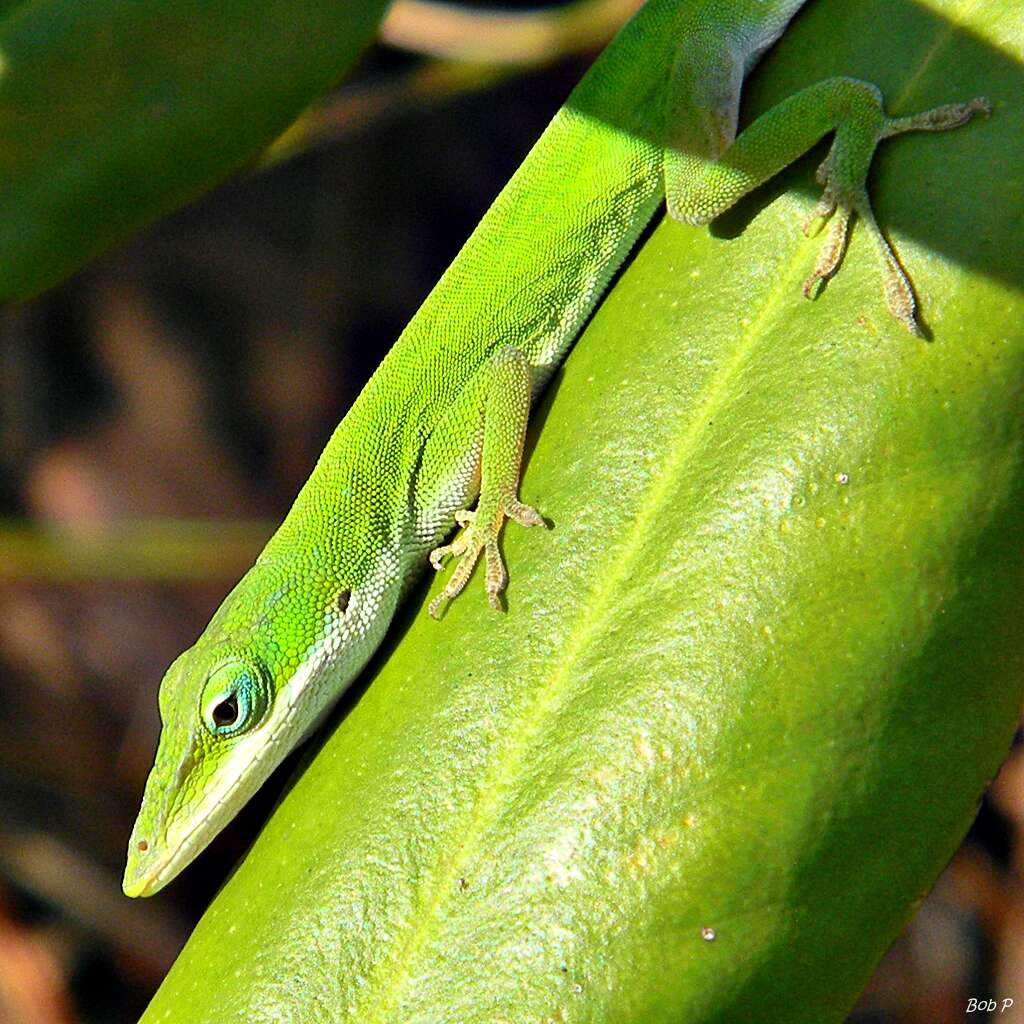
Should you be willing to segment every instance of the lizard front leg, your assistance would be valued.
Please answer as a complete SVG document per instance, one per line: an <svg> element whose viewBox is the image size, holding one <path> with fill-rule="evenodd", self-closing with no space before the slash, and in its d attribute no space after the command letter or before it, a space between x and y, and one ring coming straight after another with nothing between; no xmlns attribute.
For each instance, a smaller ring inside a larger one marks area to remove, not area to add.
<svg viewBox="0 0 1024 1024"><path fill-rule="evenodd" d="M434 570L440 570L449 556L458 558L455 570L442 591L429 605L430 616L438 618L445 602L454 598L464 589L481 554L485 557L485 587L490 606L500 610L500 595L506 586L508 577L498 544L501 529L508 518L524 526L545 525L536 509L519 501L518 490L525 433L529 414L532 385L530 366L525 356L516 348L510 346L500 350L481 371L482 379L473 382L481 392L482 400L478 408L483 421L482 443L479 461L480 493L476 508L458 510L454 517L462 530L451 543L434 549L429 556Z"/></svg>

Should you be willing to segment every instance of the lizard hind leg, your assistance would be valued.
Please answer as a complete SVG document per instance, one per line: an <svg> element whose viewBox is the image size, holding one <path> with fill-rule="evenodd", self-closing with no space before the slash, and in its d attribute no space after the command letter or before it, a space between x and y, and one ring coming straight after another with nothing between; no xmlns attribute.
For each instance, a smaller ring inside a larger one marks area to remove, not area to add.
<svg viewBox="0 0 1024 1024"><path fill-rule="evenodd" d="M919 334L912 288L875 219L866 188L867 174L879 141L907 131L944 131L963 125L976 114L991 110L984 99L938 107L909 117L891 118L885 114L880 91L872 85L852 78L838 77L818 82L784 99L747 126L723 152L713 157L666 147L664 161L667 206L670 217L691 225L707 224L801 155L832 131L836 133L833 146L817 173L824 192L809 222L831 219L831 225L812 275L805 284L805 292L810 298L817 283L837 272L846 248L852 215L858 214L872 236L883 268L885 301L893 315L912 333Z"/></svg>
<svg viewBox="0 0 1024 1024"><path fill-rule="evenodd" d="M824 189L821 198L803 227L807 234L816 222L831 219L830 228L813 271L804 284L804 294L811 299L818 282L829 279L838 269L847 245L851 218L855 213L871 235L882 268L884 297L891 313L909 332L920 336L922 332L915 316L916 306L912 286L891 246L878 225L865 184L869 167L878 143L885 138L911 131L945 131L964 125L976 113L990 111L986 100L976 99L966 103L943 105L906 118L890 118L881 114L881 123L875 125L875 117L865 118L853 113L838 125L834 143L815 178ZM878 108L881 113L881 99L878 95Z"/></svg>
<svg viewBox="0 0 1024 1024"><path fill-rule="evenodd" d="M455 519L461 530L451 543L434 549L430 554L430 561L435 570L441 570L449 557L457 559L456 566L445 587L429 606L429 614L437 619L445 603L458 595L465 588L482 553L485 561L485 588L490 606L500 610L500 598L509 578L497 541L506 518L526 527L545 525L540 513L518 499L519 477L532 388L531 369L525 356L511 345L500 350L481 372L485 375L483 394L483 439L480 460L480 495L475 509L455 511Z"/></svg>

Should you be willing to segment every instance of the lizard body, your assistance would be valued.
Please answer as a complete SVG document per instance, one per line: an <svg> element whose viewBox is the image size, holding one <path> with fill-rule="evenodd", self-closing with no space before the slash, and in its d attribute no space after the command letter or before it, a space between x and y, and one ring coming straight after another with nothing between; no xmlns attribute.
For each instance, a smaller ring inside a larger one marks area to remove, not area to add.
<svg viewBox="0 0 1024 1024"><path fill-rule="evenodd" d="M889 310L916 333L912 292L872 217L863 182L877 141L899 131L953 128L986 107L983 101L951 105L908 119L888 119L875 87L847 78L828 79L787 99L735 136L743 76L776 40L805 0L649 0L592 67L511 179L337 428L285 520L194 645L173 663L160 687L162 736L128 852L124 889L129 896L155 893L192 860L298 742L313 730L379 644L403 595L429 560L437 567L455 555L456 571L430 613L460 592L482 552L488 597L496 608L507 577L496 542L505 518L540 526L542 519L516 495L529 405L565 356L611 279L664 201L671 216L694 225L706 223L834 130L837 138L818 178L825 190L815 215L833 222L808 288L837 269L852 212L862 216L880 249ZM465 527L452 543L437 547L456 523Z"/></svg>

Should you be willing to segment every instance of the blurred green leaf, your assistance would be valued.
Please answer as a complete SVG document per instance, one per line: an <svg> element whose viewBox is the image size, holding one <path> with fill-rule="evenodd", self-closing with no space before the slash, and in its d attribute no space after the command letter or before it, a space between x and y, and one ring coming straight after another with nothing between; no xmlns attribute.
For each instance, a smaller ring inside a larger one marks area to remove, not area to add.
<svg viewBox="0 0 1024 1024"><path fill-rule="evenodd" d="M797 229L812 203L813 156L775 188L797 186L771 203L763 192L709 233L664 222L638 253L596 315L537 414L522 494L554 521L552 532L508 530L509 613L488 610L478 577L441 624L426 618L422 595L403 615L349 713L334 727L201 923L144 1018L148 1022L392 1021L404 1024L562 1022L837 1022L961 840L1013 734L1024 686L1022 499L1024 495L1024 261L1021 254L1024 24L990 6L820 0L795 25L755 81L746 117L823 74L848 72L882 84L896 113L984 93L995 103L995 116L943 137L910 136L885 144L872 183L879 213L913 275L933 342L910 338L886 314L871 242L856 229L844 270L813 304L799 294L818 247Z"/></svg>
<svg viewBox="0 0 1024 1024"><path fill-rule="evenodd" d="M262 151L304 108L348 70L371 38L387 4L383 0L226 0L39 0L0 8L0 100L0 301L28 297L59 281L116 241L204 192Z"/></svg>
<svg viewBox="0 0 1024 1024"><path fill-rule="evenodd" d="M154 519L116 521L112 524L87 521L39 528L0 519L0 580L50 580L64 582L87 579L129 579L167 582L237 577L251 565L273 531L272 525L264 521Z"/></svg>

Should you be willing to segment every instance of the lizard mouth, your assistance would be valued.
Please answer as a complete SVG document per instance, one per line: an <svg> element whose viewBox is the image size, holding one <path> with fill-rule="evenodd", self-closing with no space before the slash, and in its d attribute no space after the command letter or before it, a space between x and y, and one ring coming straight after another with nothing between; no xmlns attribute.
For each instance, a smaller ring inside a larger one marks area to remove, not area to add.
<svg viewBox="0 0 1024 1024"><path fill-rule="evenodd" d="M152 896L166 885L196 856L205 848L219 830L221 818L230 817L226 813L218 814L219 809L237 806L233 800L229 806L226 799L239 789L240 778L225 785L219 799L207 800L185 828L170 828L161 840L131 837L122 888L127 897Z"/></svg>
<svg viewBox="0 0 1024 1024"><path fill-rule="evenodd" d="M259 729L238 744L220 770L218 779L195 810L168 826L165 821L168 810L166 802L161 800L158 818L137 821L130 840L122 889L129 898L153 895L174 879L181 870L205 849L222 828L249 799L271 773L287 751L268 741Z"/></svg>
<svg viewBox="0 0 1024 1024"><path fill-rule="evenodd" d="M164 879L166 859L164 864L159 863L153 858L145 857L150 848L147 840L139 840L129 855L122 884L122 891L130 897L150 896L164 886L169 879Z"/></svg>

